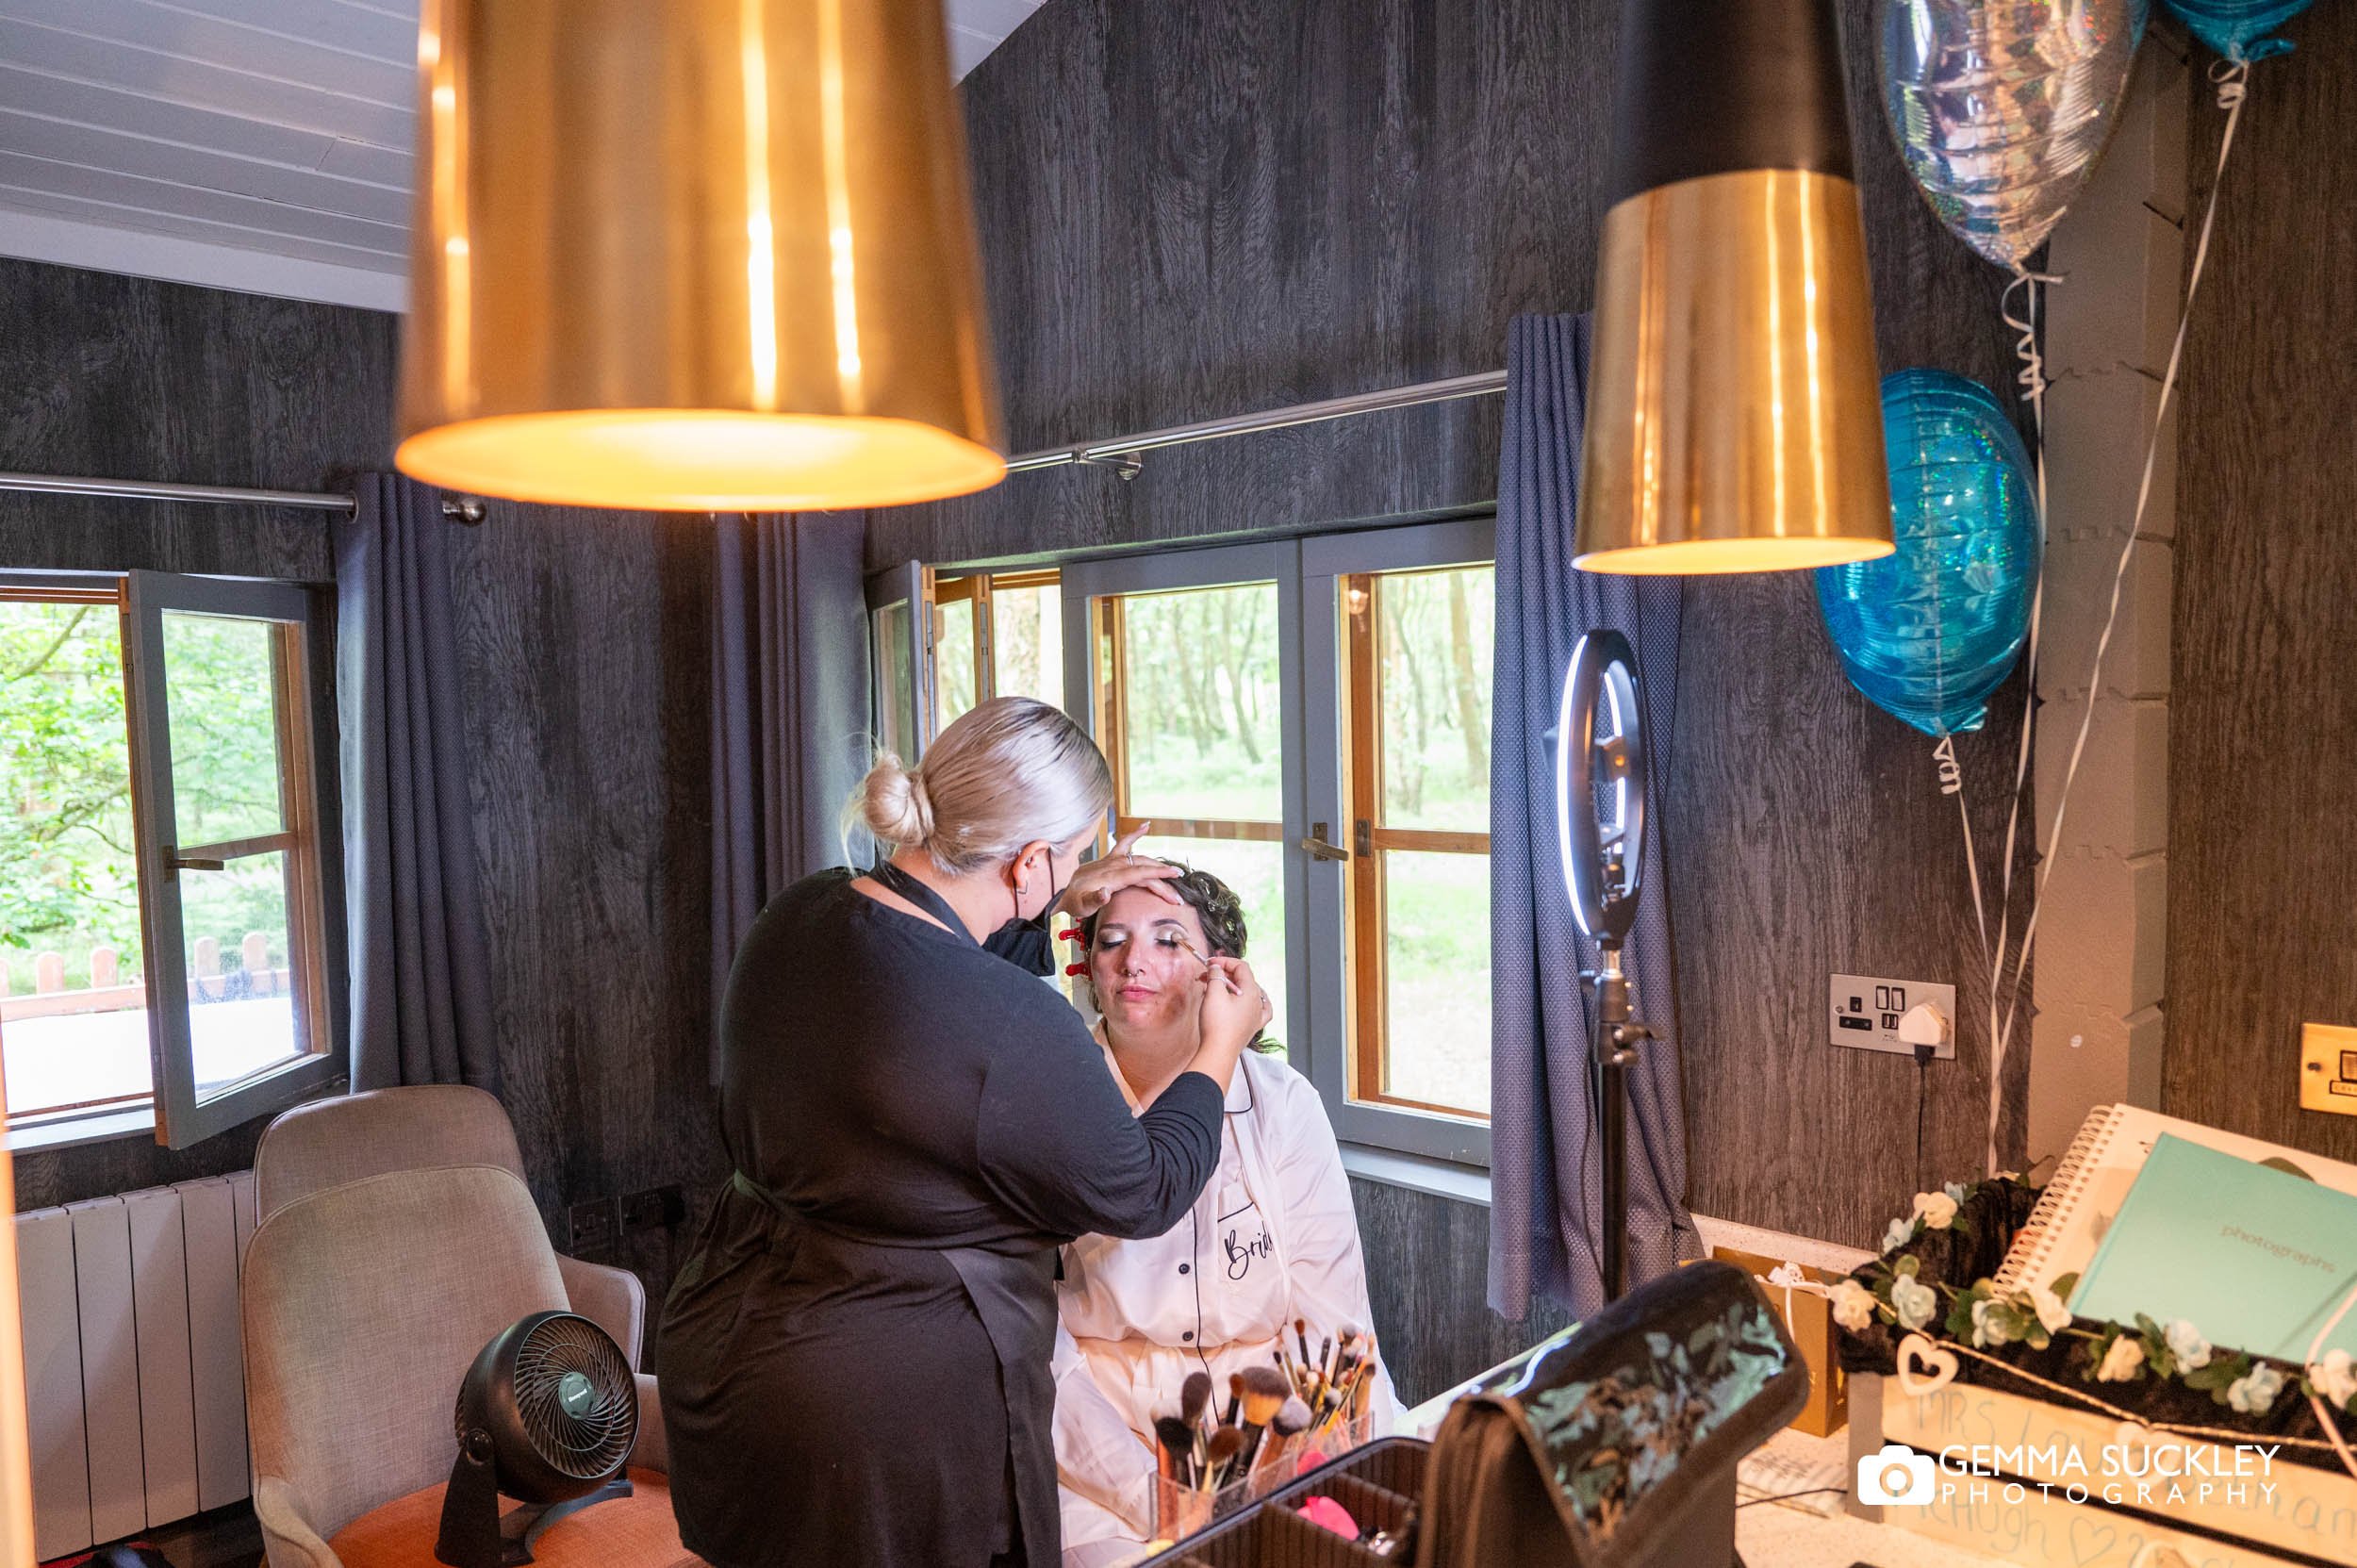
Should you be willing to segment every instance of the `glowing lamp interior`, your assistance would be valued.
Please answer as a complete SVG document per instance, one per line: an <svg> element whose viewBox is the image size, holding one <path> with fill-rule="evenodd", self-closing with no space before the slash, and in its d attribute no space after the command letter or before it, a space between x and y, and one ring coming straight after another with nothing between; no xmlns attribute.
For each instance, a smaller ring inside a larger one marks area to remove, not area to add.
<svg viewBox="0 0 2357 1568"><path fill-rule="evenodd" d="M411 477L447 489L536 503L624 509L696 511L795 511L903 504L974 492L1003 478L1006 462L996 451L930 424L897 418L767 414L714 409L609 409L507 415L460 421L418 432L399 444L396 465Z"/></svg>
<svg viewBox="0 0 2357 1568"><path fill-rule="evenodd" d="M1888 540L1807 536L1786 538L1734 538L1695 540L1622 547L1575 555L1574 566L1588 571L1630 575L1697 575L1808 569L1878 558L1893 553L1894 545Z"/></svg>

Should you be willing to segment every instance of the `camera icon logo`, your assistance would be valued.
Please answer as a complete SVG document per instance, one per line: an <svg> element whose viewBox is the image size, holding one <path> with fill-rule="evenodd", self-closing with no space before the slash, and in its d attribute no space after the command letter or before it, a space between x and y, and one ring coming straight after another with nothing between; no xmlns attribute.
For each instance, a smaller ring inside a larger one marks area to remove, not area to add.
<svg viewBox="0 0 2357 1568"><path fill-rule="evenodd" d="M1856 1462L1855 1490L1858 1503L1869 1505L1926 1506L1937 1496L1936 1466L1932 1458L1898 1443L1887 1443L1877 1453L1861 1456Z"/></svg>

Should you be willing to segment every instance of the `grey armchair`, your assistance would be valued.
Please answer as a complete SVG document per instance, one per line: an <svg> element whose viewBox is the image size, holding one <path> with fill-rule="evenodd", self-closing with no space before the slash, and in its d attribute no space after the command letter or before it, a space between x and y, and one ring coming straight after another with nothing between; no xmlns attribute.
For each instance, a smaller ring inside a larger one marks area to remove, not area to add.
<svg viewBox="0 0 2357 1568"><path fill-rule="evenodd" d="M258 1513L272 1568L359 1568L431 1561L442 1492L455 1451L451 1411L463 1370L491 1335L530 1312L569 1308L605 1326L636 1366L645 1298L634 1276L554 1254L522 1179L512 1130L497 1101L474 1089L437 1086L372 1092L307 1105L283 1115L265 1132L255 1160L258 1223L240 1274L249 1423ZM661 1415L654 1379L640 1373L641 1433L630 1462L635 1495L587 1509L551 1527L535 1548L543 1568L591 1562L621 1568L676 1568L698 1561L681 1546L670 1508Z"/></svg>

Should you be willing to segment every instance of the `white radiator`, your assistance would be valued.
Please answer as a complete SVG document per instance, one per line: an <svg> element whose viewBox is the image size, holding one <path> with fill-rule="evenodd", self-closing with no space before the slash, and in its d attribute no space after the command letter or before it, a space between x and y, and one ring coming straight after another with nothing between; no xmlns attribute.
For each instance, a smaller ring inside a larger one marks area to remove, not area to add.
<svg viewBox="0 0 2357 1568"><path fill-rule="evenodd" d="M250 1171L15 1215L31 1442L37 1557L43 1561L238 1501L250 1494L238 1283L241 1251L255 1226Z"/></svg>

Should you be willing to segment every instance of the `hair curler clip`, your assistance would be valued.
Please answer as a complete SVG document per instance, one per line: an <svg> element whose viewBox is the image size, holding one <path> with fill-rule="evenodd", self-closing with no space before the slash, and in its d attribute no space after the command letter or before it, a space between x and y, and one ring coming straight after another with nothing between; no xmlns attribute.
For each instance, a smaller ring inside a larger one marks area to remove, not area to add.
<svg viewBox="0 0 2357 1568"><path fill-rule="evenodd" d="M1078 977L1086 975L1088 971L1088 966L1083 963L1075 963L1066 966L1063 973L1067 977Z"/></svg>
<svg viewBox="0 0 2357 1568"><path fill-rule="evenodd" d="M1071 928L1060 931L1056 933L1059 940L1078 942L1086 945L1086 933L1079 928Z"/></svg>

